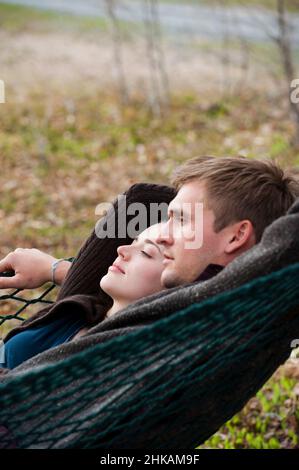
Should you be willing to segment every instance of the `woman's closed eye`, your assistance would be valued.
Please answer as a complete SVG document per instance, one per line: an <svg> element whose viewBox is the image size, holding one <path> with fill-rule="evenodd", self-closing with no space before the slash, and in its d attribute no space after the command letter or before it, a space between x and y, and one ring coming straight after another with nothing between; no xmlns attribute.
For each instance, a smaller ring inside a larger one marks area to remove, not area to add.
<svg viewBox="0 0 299 470"><path fill-rule="evenodd" d="M147 253L143 250L141 250L141 254L142 252L146 257L151 258L153 257Z"/></svg>
<svg viewBox="0 0 299 470"><path fill-rule="evenodd" d="M143 240L138 241L138 236L137 238L133 240L132 245L136 246L140 243L142 243L142 247L147 249L146 250L148 251L140 250L140 253L150 259L156 259L158 254L158 252L163 259L163 257L162 253L159 247L154 243L149 240ZM149 254L148 252L149 249Z"/></svg>

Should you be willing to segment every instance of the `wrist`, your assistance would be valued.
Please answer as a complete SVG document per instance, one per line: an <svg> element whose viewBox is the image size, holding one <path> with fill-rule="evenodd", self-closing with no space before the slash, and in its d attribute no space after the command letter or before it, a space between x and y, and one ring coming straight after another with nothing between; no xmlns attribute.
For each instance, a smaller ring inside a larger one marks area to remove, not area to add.
<svg viewBox="0 0 299 470"><path fill-rule="evenodd" d="M58 285L62 284L69 269L72 263L66 259L55 259L51 266L51 280L54 284Z"/></svg>

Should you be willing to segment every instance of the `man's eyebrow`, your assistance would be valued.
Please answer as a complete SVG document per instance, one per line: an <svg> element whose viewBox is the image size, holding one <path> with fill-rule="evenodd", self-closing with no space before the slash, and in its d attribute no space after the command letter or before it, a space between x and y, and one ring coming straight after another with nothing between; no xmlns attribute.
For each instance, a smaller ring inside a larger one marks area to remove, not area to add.
<svg viewBox="0 0 299 470"><path fill-rule="evenodd" d="M144 243L148 243L153 245L158 249L162 256L162 254L161 250L159 246L159 245L153 242L152 240L148 239L144 239ZM132 241L137 241L137 242L139 241L139 237L138 236Z"/></svg>
<svg viewBox="0 0 299 470"><path fill-rule="evenodd" d="M189 217L188 216L190 215L188 211L187 212L185 211L184 213L183 207L177 206L172 207L170 206L168 210L168 215L172 214L171 213L177 216Z"/></svg>

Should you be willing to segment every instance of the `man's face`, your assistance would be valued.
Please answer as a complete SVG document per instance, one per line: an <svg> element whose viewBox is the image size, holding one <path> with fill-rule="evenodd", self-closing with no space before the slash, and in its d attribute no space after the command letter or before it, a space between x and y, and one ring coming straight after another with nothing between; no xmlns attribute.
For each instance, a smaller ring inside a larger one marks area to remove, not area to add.
<svg viewBox="0 0 299 470"><path fill-rule="evenodd" d="M163 287L169 288L196 280L209 264L213 263L217 264L223 251L223 242L220 231L219 233L214 232L213 226L215 218L213 211L207 208L206 192L203 182L196 181L192 181L183 185L169 205L168 212L168 221L161 225L161 232L155 242L164 246L164 269L162 273L161 280Z"/></svg>

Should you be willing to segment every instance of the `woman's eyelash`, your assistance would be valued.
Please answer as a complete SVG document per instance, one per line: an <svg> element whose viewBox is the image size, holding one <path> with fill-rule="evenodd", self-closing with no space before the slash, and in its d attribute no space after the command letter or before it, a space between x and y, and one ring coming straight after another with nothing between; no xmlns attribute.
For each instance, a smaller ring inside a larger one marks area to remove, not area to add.
<svg viewBox="0 0 299 470"><path fill-rule="evenodd" d="M145 252L146 251L141 250L141 254L142 253L149 258L150 258L152 257Z"/></svg>

